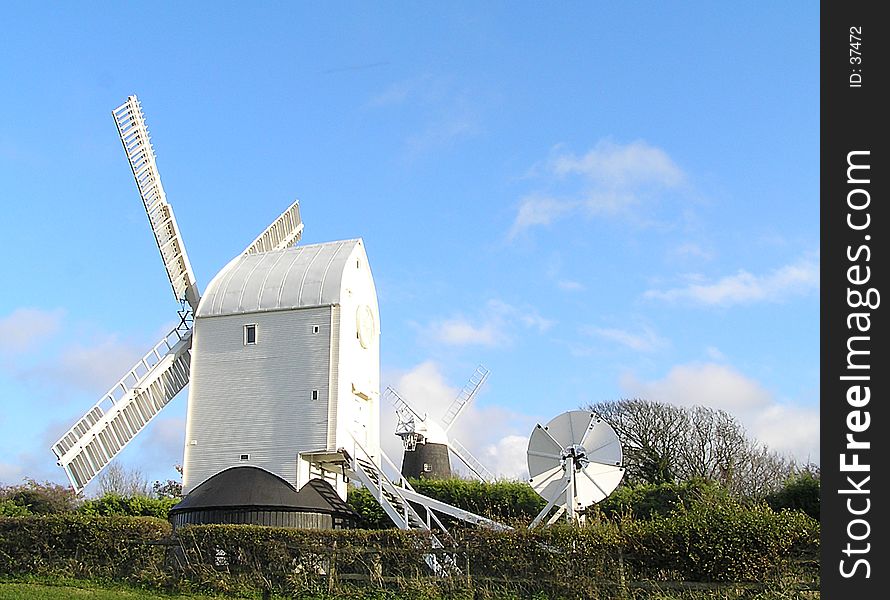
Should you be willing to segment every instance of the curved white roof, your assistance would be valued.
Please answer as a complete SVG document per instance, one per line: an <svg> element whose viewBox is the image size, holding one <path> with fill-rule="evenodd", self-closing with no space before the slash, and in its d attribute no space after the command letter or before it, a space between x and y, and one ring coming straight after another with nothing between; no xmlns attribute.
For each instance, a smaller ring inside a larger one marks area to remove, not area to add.
<svg viewBox="0 0 890 600"><path fill-rule="evenodd" d="M294 247L283 250L241 255L229 263L210 283L202 297L196 313L196 317L203 317L332 305L339 304L343 271L353 250L362 245L360 238L342 241Z"/></svg>

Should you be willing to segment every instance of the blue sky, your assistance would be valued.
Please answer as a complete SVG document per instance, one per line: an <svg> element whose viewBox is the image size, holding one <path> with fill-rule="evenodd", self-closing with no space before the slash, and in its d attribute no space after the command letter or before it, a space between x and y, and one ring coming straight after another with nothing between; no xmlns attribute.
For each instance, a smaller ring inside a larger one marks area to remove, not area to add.
<svg viewBox="0 0 890 600"><path fill-rule="evenodd" d="M457 427L458 436L488 467L505 475L521 475L526 439L533 425L589 402L631 397L723 408L736 415L753 437L803 462L818 462L818 114L818 5L805 3L263 3L248 9L238 3L42 5L6 2L0 69L0 235L8 256L0 265L0 482L13 483L26 476L64 482L48 446L174 324L176 307L109 112L134 93L142 100L164 183L201 288L296 198L301 201L306 244L361 236L365 240L380 299L383 382L432 412L443 411L479 362L492 370L487 385ZM186 395L182 393L119 458L152 480L176 476L171 466L181 461ZM388 449L397 445L386 416L383 425Z"/></svg>

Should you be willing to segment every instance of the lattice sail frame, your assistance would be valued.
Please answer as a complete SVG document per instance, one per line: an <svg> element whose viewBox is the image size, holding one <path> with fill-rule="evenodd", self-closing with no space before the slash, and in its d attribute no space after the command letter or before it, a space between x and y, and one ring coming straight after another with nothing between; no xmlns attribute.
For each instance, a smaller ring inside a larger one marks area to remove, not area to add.
<svg viewBox="0 0 890 600"><path fill-rule="evenodd" d="M99 473L189 382L191 331L179 327L174 329L159 342L51 447L77 493L81 492Z"/></svg>
<svg viewBox="0 0 890 600"><path fill-rule="evenodd" d="M253 254L278 250L282 250L298 242L301 238L304 227L300 216L299 201L295 201L292 205L287 208L278 218L246 248L243 254Z"/></svg>
<svg viewBox="0 0 890 600"><path fill-rule="evenodd" d="M139 101L136 96L129 96L126 102L112 111L127 158L133 174L172 288L177 301L186 301L195 311L200 298L196 282L172 208L166 199L149 134Z"/></svg>

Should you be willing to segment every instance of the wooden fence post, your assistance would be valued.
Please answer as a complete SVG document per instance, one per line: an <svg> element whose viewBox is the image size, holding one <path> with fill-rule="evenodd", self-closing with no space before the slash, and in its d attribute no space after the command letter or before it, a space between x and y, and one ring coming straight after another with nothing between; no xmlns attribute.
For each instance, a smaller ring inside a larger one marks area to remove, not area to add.
<svg viewBox="0 0 890 600"><path fill-rule="evenodd" d="M473 592L472 579L470 568L470 557L469 546L467 546L465 552L466 559L465 563L466 575L466 580L467 590L470 594Z"/></svg>
<svg viewBox="0 0 890 600"><path fill-rule="evenodd" d="M336 586L335 580L337 576L336 571L337 573L337 541L335 540L331 551L329 555L328 576L328 594L333 593Z"/></svg>
<svg viewBox="0 0 890 600"><path fill-rule="evenodd" d="M619 547L618 554L618 575L619 597L623 599L628 597L628 588L626 578L623 554L623 550Z"/></svg>

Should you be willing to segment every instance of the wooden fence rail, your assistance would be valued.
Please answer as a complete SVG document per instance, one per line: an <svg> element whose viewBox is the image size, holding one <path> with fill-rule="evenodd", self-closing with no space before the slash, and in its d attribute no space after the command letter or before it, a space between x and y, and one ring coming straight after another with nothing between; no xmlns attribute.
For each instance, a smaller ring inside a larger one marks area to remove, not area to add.
<svg viewBox="0 0 890 600"><path fill-rule="evenodd" d="M537 590L565 590L566 596L558 593L556 597L573 597L569 591L574 583L582 583L608 594L601 597L618 600L642 597L636 592L721 592L720 598L744 598L752 592L761 592L774 589L778 582L734 581L685 581L657 578L647 578L627 567L621 553L609 558L609 562L615 567L609 579L598 577L595 582L585 581L585 574L571 575L571 566L567 564L566 577L560 579L529 577L527 573L506 572L497 576L479 573L487 570L485 564L478 568L470 559L470 548L426 548L421 552L438 556L443 564L454 565L447 573L437 575L427 571L416 571L407 576L384 573L384 556L388 552L378 547L364 547L350 546L346 552L335 545L285 545L288 550L301 557L312 555L316 558L310 562L315 572L300 571L307 580L315 580L315 589L322 588L332 593L346 585L375 589L391 589L400 587L409 581L471 592L478 589L512 591L527 593ZM819 598L818 561L801 559L794 562L801 572L812 576L781 581L782 591L799 593L798 598ZM237 566L217 555L213 568L222 572L238 571ZM153 543L183 550L176 539L159 541ZM348 560L343 559L344 554L349 556Z"/></svg>

